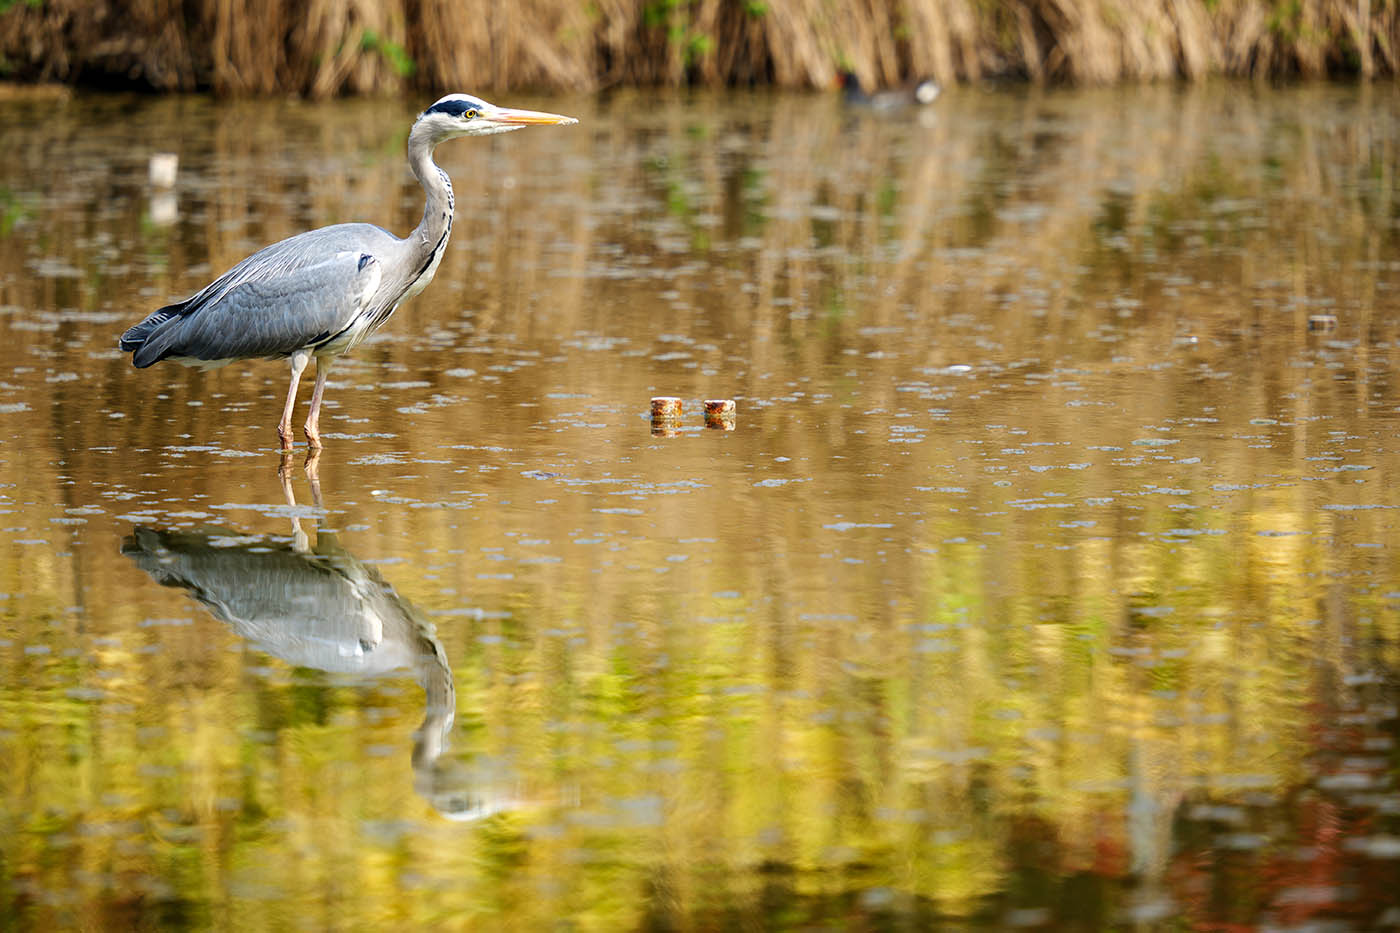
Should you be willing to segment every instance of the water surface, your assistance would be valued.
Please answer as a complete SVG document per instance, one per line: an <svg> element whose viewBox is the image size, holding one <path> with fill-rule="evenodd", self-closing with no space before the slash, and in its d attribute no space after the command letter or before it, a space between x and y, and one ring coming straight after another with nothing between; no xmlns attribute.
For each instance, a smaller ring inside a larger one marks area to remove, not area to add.
<svg viewBox="0 0 1400 933"><path fill-rule="evenodd" d="M418 101L310 104L79 96L65 103L0 102L7 158L0 168L0 755L0 913L27 927L738 927L1374 929L1399 923L1400 532L1397 527L1400 312L1400 103L1393 88L1215 86L1050 93L953 91L921 114L880 119L819 96L617 94L600 99L503 100L578 115L581 125L444 144L437 156L456 182L458 223L435 283L334 371L320 428L328 447L311 475L275 450L286 364L136 371L113 346L120 330L275 239L324 223L366 219L406 233L423 208L401 154ZM679 426L654 432L646 413L655 394L687 400ZM150 186L149 156L169 150L181 160L172 192ZM736 399L734 430L705 428L702 398Z"/></svg>

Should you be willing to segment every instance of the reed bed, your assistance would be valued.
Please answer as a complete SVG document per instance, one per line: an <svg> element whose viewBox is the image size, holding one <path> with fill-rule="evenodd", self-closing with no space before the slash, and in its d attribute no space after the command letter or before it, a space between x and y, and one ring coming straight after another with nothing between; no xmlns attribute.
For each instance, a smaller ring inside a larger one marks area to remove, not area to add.
<svg viewBox="0 0 1400 933"><path fill-rule="evenodd" d="M0 74L13 80L112 85L162 91L209 90L222 95L296 94L312 98L446 88L591 90L620 85L774 85L791 88L830 87L841 69L850 69L872 88L931 75L946 84L1004 78L1082 84L1224 75L1256 77L1395 76L1400 48L1400 4L1383 0L700 0L528 0L506 5L474 0L90 0L0 0Z"/></svg>

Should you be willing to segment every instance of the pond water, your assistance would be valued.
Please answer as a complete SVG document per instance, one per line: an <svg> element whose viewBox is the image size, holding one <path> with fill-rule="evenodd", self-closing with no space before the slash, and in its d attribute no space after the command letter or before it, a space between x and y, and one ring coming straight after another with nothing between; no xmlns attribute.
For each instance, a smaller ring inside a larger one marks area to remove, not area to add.
<svg viewBox="0 0 1400 933"><path fill-rule="evenodd" d="M1400 925L1400 502L1392 488L1400 471L1400 104L1396 88L1213 86L1068 92L950 90L925 111L888 115L846 110L834 97L622 92L599 98L500 100L579 116L581 124L444 144L437 159L456 181L458 224L435 282L332 373L314 468L276 451L287 365L257 361L204 373L166 364L138 372L114 346L120 331L271 241L325 223L367 219L405 234L423 207L401 153L419 101L249 102L90 96L0 103L0 660L0 912L22 927L545 928L1374 929ZM147 168L158 151L180 157L173 189L152 187ZM650 398L684 398L680 422L652 427ZM704 398L735 399L733 425L706 427Z"/></svg>

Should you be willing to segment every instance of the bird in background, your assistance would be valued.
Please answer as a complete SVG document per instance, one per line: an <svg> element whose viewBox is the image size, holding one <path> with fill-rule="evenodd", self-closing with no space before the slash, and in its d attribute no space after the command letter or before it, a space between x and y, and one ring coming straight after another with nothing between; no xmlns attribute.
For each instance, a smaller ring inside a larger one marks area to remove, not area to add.
<svg viewBox="0 0 1400 933"><path fill-rule="evenodd" d="M293 447L291 420L301 376L313 355L317 361L315 383L304 433L313 452L320 450L319 415L328 373L335 358L357 346L404 302L420 293L432 279L445 251L453 224L454 202L450 178L432 159L435 146L451 138L502 133L534 125L565 125L578 123L575 118L549 113L500 107L466 94L450 94L420 113L410 130L407 152L410 168L427 193L422 222L404 239L368 222L338 224L291 236L247 257L191 297L159 309L121 335L119 348L133 354L133 365L142 369L165 359L209 370L240 359L290 359L291 381L278 430L282 450Z"/></svg>
<svg viewBox="0 0 1400 933"><path fill-rule="evenodd" d="M867 92L854 72L847 70L838 71L837 79L845 103L852 106L861 107L883 112L892 112L911 107L931 104L941 93L941 87L932 79L924 79L908 87Z"/></svg>

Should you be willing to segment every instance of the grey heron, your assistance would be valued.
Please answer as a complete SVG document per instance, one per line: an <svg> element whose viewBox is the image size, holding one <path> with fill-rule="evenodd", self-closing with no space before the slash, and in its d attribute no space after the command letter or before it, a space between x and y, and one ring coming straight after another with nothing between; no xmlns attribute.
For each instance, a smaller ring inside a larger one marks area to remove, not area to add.
<svg viewBox="0 0 1400 933"><path fill-rule="evenodd" d="M466 94L450 94L437 101L418 116L410 131L407 152L410 168L427 193L422 222L404 239L370 223L337 224L296 235L270 245L246 258L191 297L159 309L121 335L119 347L133 354L133 364L140 369L166 359L208 370L238 360L257 358L290 359L291 381L278 430L283 450L293 447L291 421L300 378L312 356L317 360L315 383L304 430L312 451L320 449L319 411L332 360L358 345L404 302L420 293L432 279L445 251L453 223L454 201L450 179L431 157L437 144L456 137L497 134L533 125L577 124L576 118L549 113L500 107Z"/></svg>

